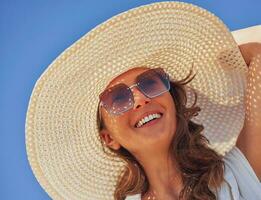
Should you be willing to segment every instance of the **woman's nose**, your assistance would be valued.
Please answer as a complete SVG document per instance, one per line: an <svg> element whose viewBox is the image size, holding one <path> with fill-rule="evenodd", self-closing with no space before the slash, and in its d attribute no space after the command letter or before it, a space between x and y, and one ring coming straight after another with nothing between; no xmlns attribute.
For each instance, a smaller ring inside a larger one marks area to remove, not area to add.
<svg viewBox="0 0 261 200"><path fill-rule="evenodd" d="M133 87L135 88L132 88L132 91L134 99L134 104L133 109L138 109L138 108L143 106L151 101L151 99L143 94L137 87Z"/></svg>

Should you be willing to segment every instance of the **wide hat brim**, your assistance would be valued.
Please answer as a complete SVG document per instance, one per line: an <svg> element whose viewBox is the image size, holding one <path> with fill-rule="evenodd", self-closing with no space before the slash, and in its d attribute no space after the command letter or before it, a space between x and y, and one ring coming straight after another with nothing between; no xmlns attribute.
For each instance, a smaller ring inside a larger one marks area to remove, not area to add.
<svg viewBox="0 0 261 200"><path fill-rule="evenodd" d="M244 97L247 67L237 45L228 29L219 18L204 9L191 4L180 2L161 2L141 6L117 15L96 27L81 38L54 60L37 81L31 95L26 118L26 147L28 158L34 174L41 185L53 199L66 199L109 200L113 199L113 194L118 175L124 168L125 163L119 159L110 157L103 152L101 144L99 140L96 122L96 115L98 104L98 96L110 81L119 74L131 68L139 66L156 67L161 67L174 79L178 80L183 78L188 74L192 64L197 75L188 86L188 105L194 100L194 96L189 92L192 87L198 94L198 104L202 110L193 120L204 125L204 133L210 141L212 147L222 154L232 147L243 125L244 119Z"/></svg>

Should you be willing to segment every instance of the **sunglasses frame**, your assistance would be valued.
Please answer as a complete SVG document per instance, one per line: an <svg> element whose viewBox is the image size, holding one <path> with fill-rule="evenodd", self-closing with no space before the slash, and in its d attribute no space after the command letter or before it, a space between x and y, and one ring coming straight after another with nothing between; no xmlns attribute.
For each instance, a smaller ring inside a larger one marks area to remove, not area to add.
<svg viewBox="0 0 261 200"><path fill-rule="evenodd" d="M101 100L101 96L105 93L107 92L112 88L116 86L123 85L127 88L125 89L131 90L135 87L137 87L142 94L151 99L157 97L166 92L169 91L170 87L170 83L169 76L163 69L159 67L160 68L156 68L150 69L138 75L135 79L136 83L132 85L129 86L123 83L120 83L112 87L107 89L100 94L99 96L100 100L99 103L99 107L102 106L104 107L107 112L113 115L121 115L129 110L133 108L134 102L134 98L132 90L131 92L131 99L132 99L131 103L132 105L130 107L123 111L118 113L116 113L112 111L108 108L107 108L106 104L104 104ZM138 77L143 76L144 76L145 73L148 73L148 71L156 71L156 73L158 73L157 70L161 70L161 72L163 72L166 78L167 82L167 86L166 90L159 93L157 95L151 96L147 94L139 87L140 84L141 83L136 80L141 78ZM101 114L99 110L99 112L101 117ZM100 108L98 109L101 110Z"/></svg>

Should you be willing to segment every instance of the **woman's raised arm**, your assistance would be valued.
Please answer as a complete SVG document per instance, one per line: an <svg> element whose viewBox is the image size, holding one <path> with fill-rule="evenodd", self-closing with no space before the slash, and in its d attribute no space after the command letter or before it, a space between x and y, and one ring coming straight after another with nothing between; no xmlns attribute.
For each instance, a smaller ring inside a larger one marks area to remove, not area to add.
<svg viewBox="0 0 261 200"><path fill-rule="evenodd" d="M261 179L261 43L247 43L239 46L241 52L246 62L249 67L247 78L247 85L245 99L245 107L246 113L244 125L242 130L237 140L236 145L242 152L248 160L255 172L260 181Z"/></svg>

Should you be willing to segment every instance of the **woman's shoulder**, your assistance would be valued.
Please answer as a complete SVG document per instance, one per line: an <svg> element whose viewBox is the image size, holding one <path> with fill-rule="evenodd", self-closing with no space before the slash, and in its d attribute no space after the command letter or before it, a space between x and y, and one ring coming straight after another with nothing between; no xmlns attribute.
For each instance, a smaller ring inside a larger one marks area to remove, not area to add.
<svg viewBox="0 0 261 200"><path fill-rule="evenodd" d="M229 172L229 170L236 176L240 174L240 177L245 176L247 176L242 178L244 178L248 177L250 181L256 182L260 184L260 180L259 180L250 164L247 159L241 151L237 146L234 146L224 155L223 159L225 163L225 172L227 168Z"/></svg>
<svg viewBox="0 0 261 200"><path fill-rule="evenodd" d="M223 158L225 164L224 175L224 180L225 180L219 189L217 195L219 199L250 199L261 200L261 184L253 169L248 161L244 155L240 150L240 149L234 146L226 153Z"/></svg>

